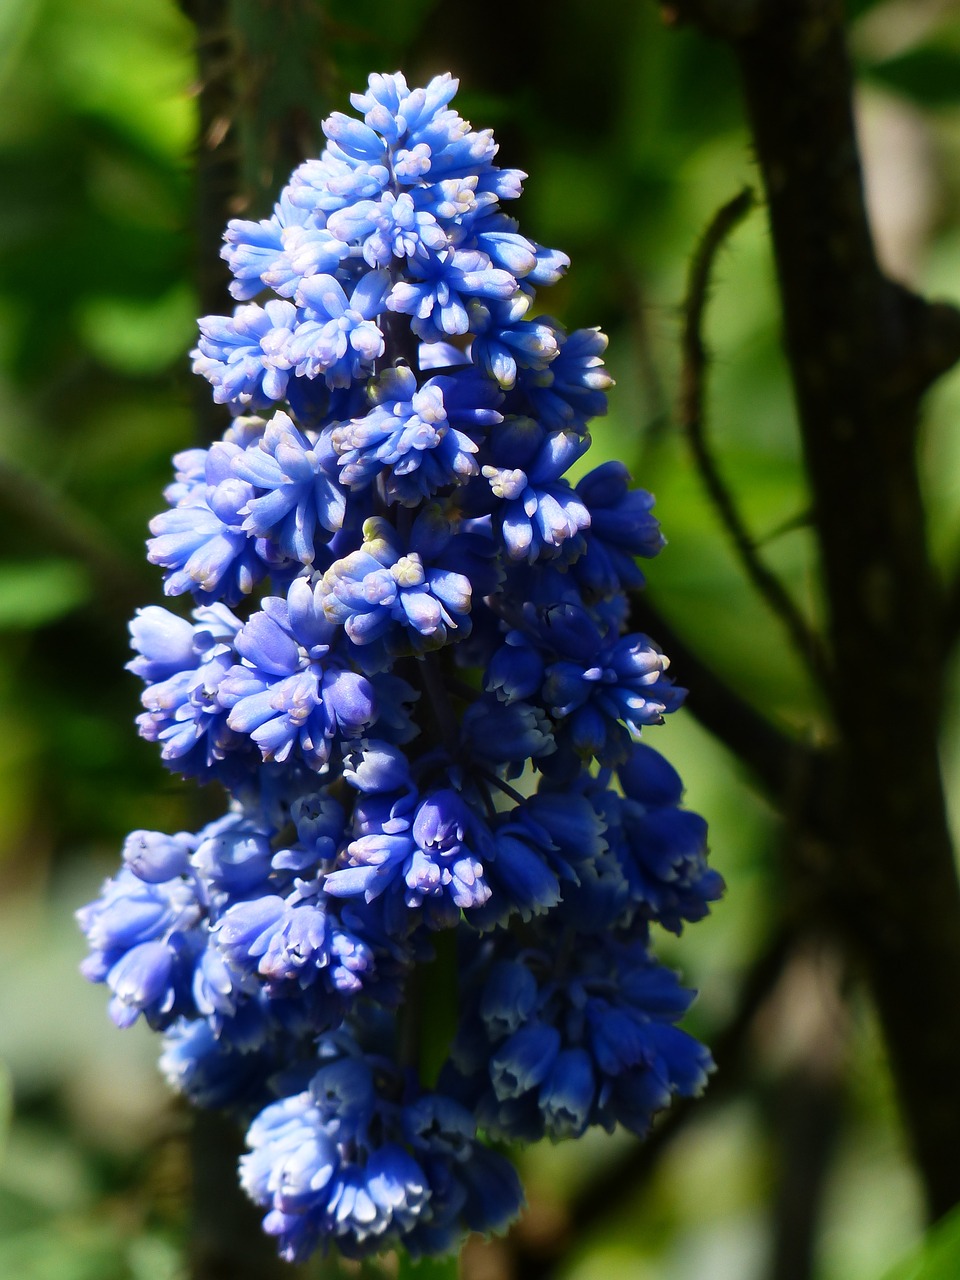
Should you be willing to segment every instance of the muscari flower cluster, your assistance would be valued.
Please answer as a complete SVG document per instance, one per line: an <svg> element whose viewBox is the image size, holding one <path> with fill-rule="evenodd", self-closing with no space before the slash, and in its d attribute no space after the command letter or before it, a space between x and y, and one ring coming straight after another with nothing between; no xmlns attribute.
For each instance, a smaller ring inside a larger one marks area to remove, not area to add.
<svg viewBox="0 0 960 1280"><path fill-rule="evenodd" d="M458 83L447 74L411 91L400 74L376 76L352 102L362 119L336 113L325 124L326 150L296 169L269 219L229 223L223 253L233 273L234 315L204 317L194 365L234 417L221 442L179 454L166 510L152 522L148 558L164 569L167 595L192 598L192 613L147 606L132 621L133 671L145 684L139 728L173 771L227 789L228 812L196 833L133 832L124 847L124 867L78 915L91 947L84 973L111 989L110 1015L123 1028L142 1018L165 1036L161 1066L174 1086L199 1106L228 1109L250 1125L239 1177L289 1261L331 1245L353 1258L401 1244L415 1256L454 1250L466 1232L500 1230L519 1212L522 1187L501 1145L622 1124L641 1135L672 1096L697 1094L711 1066L707 1051L676 1025L693 997L652 953L652 931L701 919L723 884L705 862L705 823L682 807L679 776L639 735L682 701L654 641L626 631L626 590L643 585L636 558L656 555L663 542L648 493L630 488L625 467L606 462L573 484L567 473L589 448L588 420L606 410L603 334L566 330L535 306L535 291L558 280L569 260L525 237L501 206L520 194L523 173L495 166L496 144L449 108ZM436 956L458 976L457 1032L428 1079L420 1051L439 1000Z"/></svg>

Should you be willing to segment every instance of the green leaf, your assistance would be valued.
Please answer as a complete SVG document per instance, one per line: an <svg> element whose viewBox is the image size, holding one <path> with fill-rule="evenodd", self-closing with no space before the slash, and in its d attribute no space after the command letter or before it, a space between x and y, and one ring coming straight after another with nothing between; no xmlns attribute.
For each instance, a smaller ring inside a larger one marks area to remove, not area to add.
<svg viewBox="0 0 960 1280"><path fill-rule="evenodd" d="M152 373L185 358L184 353L195 334L194 316L196 305L192 290L184 284L177 284L167 293L149 301L118 298L92 297L85 300L79 308L78 323L81 335L91 351L108 367L131 375Z"/></svg>
<svg viewBox="0 0 960 1280"><path fill-rule="evenodd" d="M455 930L446 930L435 933L434 940L436 955L433 961L422 967L418 980L416 998L420 1001L419 1016L420 1041L419 1046L421 1079L431 1086L435 1083L442 1067L449 1056L451 1045L459 1023L459 996Z"/></svg>
<svg viewBox="0 0 960 1280"><path fill-rule="evenodd" d="M459 1280L459 1258L455 1255L440 1259L425 1257L415 1261L411 1260L407 1254L400 1251L397 1280Z"/></svg>
<svg viewBox="0 0 960 1280"><path fill-rule="evenodd" d="M960 1209L953 1211L928 1231L919 1249L883 1276L881 1280L955 1280L960 1273Z"/></svg>
<svg viewBox="0 0 960 1280"><path fill-rule="evenodd" d="M11 1124L13 1100L13 1087L11 1073L5 1061L0 1060L0 1163L2 1163Z"/></svg>
<svg viewBox="0 0 960 1280"><path fill-rule="evenodd" d="M925 47L915 49L871 68L871 74L888 86L902 93L918 103L930 107L954 105L960 96L960 52L948 48Z"/></svg>
<svg viewBox="0 0 960 1280"><path fill-rule="evenodd" d="M14 65L29 37L37 17L40 6L37 0L8 0L0 9L0 86Z"/></svg>
<svg viewBox="0 0 960 1280"><path fill-rule="evenodd" d="M0 629L33 628L53 621L85 602L89 595L90 587L87 577L80 565L68 559L47 559L28 563L0 563Z"/></svg>

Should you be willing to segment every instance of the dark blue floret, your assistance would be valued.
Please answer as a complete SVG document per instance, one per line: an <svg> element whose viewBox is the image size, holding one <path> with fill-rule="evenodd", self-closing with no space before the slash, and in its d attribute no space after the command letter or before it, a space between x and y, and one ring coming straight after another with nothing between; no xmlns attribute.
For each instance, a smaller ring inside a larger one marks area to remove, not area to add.
<svg viewBox="0 0 960 1280"><path fill-rule="evenodd" d="M621 463L609 462L591 472L578 483L576 490L590 514L590 526L585 538L585 551L574 567L574 575L583 588L596 595L611 596L625 589L636 589L644 586L644 577L636 563L637 557L650 558L658 554L665 544L658 520L651 514L654 498L643 490L631 489L629 473Z"/></svg>

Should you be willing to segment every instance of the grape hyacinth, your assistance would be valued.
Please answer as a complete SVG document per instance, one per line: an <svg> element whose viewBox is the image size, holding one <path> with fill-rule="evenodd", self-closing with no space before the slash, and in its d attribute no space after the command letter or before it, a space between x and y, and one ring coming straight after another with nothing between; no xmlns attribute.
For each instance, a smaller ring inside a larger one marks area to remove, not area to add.
<svg viewBox="0 0 960 1280"><path fill-rule="evenodd" d="M193 366L234 417L220 442L179 454L166 510L152 521L148 554L187 609L143 608L132 622L133 672L145 683L140 728L172 770L227 790L227 813L196 833L135 831L124 846L124 867L78 915L91 948L83 973L111 990L111 1018L123 1028L142 1018L165 1037L161 1065L171 1084L197 1105L227 1109L249 1127L239 1177L286 1260L334 1247L351 1259L401 1245L414 1257L455 1251L466 1233L503 1230L521 1209L522 1187L502 1143L581 1136L592 1125L644 1132L673 1095L697 1095L712 1067L708 1052L677 1025L694 996L654 955L655 932L702 918L723 884L707 864L705 823L682 807L680 777L639 735L683 701L652 638L625 633L626 591L643 585L636 559L655 557L663 543L651 500L614 461L569 479L590 446L589 419L606 411L605 337L597 330L565 331L535 300L569 265L565 255L528 239L502 205L520 194L523 173L498 167L492 133L473 130L450 106L458 82L445 74L414 90L400 74L375 76L351 102L361 118L335 113L325 122L326 150L296 169L269 219L230 222L222 252L233 274L234 315L203 317ZM458 1007L444 1008L454 976Z"/></svg>

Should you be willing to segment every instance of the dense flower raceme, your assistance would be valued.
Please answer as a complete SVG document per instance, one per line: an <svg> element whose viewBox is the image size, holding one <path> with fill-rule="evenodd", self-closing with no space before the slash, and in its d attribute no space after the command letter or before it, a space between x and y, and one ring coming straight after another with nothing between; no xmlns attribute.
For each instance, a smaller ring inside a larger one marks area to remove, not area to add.
<svg viewBox="0 0 960 1280"><path fill-rule="evenodd" d="M401 75L375 75L352 101L361 118L336 113L326 122L327 150L294 172L269 219L229 223L223 253L233 275L234 315L203 317L194 366L234 417L220 442L177 455L165 511L152 520L148 554L187 609L146 606L132 622L133 671L144 683L139 729L176 772L227 788L227 813L197 833L133 832L121 870L78 916L91 948L83 972L111 989L111 1017L123 1028L141 1018L165 1035L161 1066L172 1084L198 1105L230 1109L250 1126L240 1176L285 1259L333 1246L352 1258L400 1244L415 1255L452 1251L466 1232L500 1230L518 1211L523 1194L512 1166L489 1142L580 1136L592 1124L644 1132L672 1096L698 1093L711 1066L708 1052L676 1025L693 997L655 957L656 932L701 919L723 885L705 861L706 824L682 807L680 777L639 735L682 702L655 641L626 630L627 592L644 584L636 560L655 556L663 544L649 494L631 488L625 467L612 461L569 478L590 448L589 420L606 409L605 338L596 330L567 331L535 305L536 291L560 278L568 259L526 238L501 206L518 195L524 174L495 165L496 144L450 108L457 82L445 75L411 91ZM414 1026L435 1040L448 1015L413 972L439 955L460 977L459 1026L438 1076L421 1079Z"/></svg>

